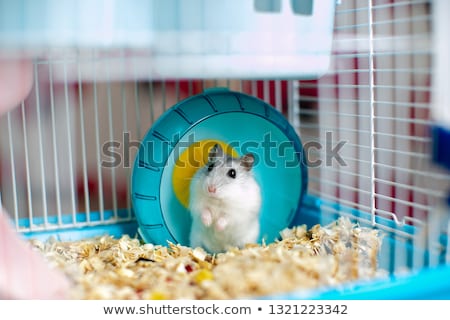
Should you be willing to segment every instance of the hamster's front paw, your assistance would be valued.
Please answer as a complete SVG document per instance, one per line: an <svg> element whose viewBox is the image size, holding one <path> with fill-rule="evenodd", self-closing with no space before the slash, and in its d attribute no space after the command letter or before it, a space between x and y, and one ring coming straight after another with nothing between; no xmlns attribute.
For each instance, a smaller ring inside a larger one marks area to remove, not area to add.
<svg viewBox="0 0 450 320"><path fill-rule="evenodd" d="M212 224L212 214L208 208L206 208L202 211L201 215L201 219L204 225L208 227L209 226Z"/></svg>
<svg viewBox="0 0 450 320"><path fill-rule="evenodd" d="M218 218L215 224L215 230L218 231L223 231L228 224L227 220L225 218L221 217L219 218Z"/></svg>

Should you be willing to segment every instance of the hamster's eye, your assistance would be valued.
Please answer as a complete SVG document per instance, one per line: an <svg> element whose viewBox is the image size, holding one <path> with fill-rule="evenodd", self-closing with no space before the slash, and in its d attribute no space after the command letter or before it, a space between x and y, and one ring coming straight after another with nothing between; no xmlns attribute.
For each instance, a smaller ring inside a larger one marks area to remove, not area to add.
<svg viewBox="0 0 450 320"><path fill-rule="evenodd" d="M209 164L207 170L209 172L211 172L213 170L214 166L214 162L213 162Z"/></svg>
<svg viewBox="0 0 450 320"><path fill-rule="evenodd" d="M236 177L236 173L235 169L230 169L227 173L227 174L229 177L234 179Z"/></svg>

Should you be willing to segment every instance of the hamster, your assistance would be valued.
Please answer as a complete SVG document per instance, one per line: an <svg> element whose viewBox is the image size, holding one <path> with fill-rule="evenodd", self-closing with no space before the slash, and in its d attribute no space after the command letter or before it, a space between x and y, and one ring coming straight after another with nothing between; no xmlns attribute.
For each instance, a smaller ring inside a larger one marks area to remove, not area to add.
<svg viewBox="0 0 450 320"><path fill-rule="evenodd" d="M241 248L248 243L256 243L260 231L259 216L261 205L261 195L260 188L253 175L252 169L255 161L254 155L249 153L239 158L233 158L224 152L220 145L216 144L209 152L207 165L197 171L191 182L190 191L189 207L192 218L192 224L190 234L190 247L201 247L212 253L224 252L231 247L237 247Z"/></svg>

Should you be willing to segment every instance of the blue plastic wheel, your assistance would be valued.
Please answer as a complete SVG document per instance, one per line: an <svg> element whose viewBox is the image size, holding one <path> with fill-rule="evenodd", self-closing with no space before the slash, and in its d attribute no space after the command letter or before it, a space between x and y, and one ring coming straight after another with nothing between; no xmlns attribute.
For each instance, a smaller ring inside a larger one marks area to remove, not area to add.
<svg viewBox="0 0 450 320"><path fill-rule="evenodd" d="M132 174L132 203L139 227L139 233L145 242L166 245L168 241L188 246L191 220L188 208L189 190L189 182L197 169L205 164L209 149L215 143L219 143L237 157L251 151L255 156L254 176L260 185L262 194L262 205L260 215L260 233L259 240L269 243L278 238L281 230L290 226L296 216L300 211L302 200L307 188L307 171L304 152L299 137L283 115L274 108L261 100L245 94L222 88L214 88L180 102L165 112L146 134L137 153Z"/></svg>

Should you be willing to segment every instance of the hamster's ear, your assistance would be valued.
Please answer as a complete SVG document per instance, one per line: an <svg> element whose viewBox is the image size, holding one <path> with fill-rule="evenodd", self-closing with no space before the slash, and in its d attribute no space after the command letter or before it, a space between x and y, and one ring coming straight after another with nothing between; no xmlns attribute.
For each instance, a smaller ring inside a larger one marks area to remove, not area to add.
<svg viewBox="0 0 450 320"><path fill-rule="evenodd" d="M240 158L240 164L246 171L250 171L252 168L254 164L255 160L254 155L250 153L249 153L247 154L246 154Z"/></svg>
<svg viewBox="0 0 450 320"><path fill-rule="evenodd" d="M224 153L220 145L216 143L210 150L209 152L208 159L211 162L213 162L217 160L217 158L219 158L223 157Z"/></svg>

